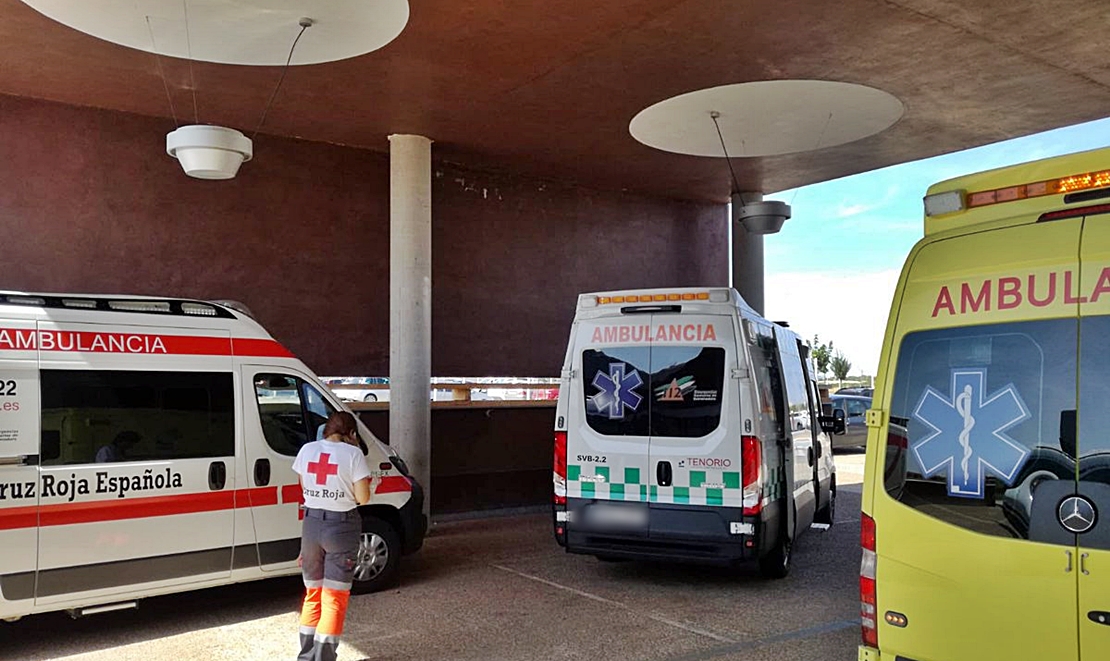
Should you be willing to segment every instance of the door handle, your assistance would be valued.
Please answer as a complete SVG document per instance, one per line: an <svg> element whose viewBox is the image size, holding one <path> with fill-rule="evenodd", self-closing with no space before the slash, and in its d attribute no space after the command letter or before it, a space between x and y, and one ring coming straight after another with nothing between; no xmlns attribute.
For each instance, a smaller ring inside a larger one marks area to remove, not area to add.
<svg viewBox="0 0 1110 661"><path fill-rule="evenodd" d="M31 454L29 455L24 455L5 457L0 457L0 466L10 465L13 466L36 466L40 464L40 455L36 454Z"/></svg>
<svg viewBox="0 0 1110 661"><path fill-rule="evenodd" d="M256 486L268 486L271 476L270 463L267 458L260 458L255 462L254 473L255 482Z"/></svg>
<svg viewBox="0 0 1110 661"><path fill-rule="evenodd" d="M1110 625L1110 613L1103 611L1090 611L1087 615L1092 622L1105 625Z"/></svg>
<svg viewBox="0 0 1110 661"><path fill-rule="evenodd" d="M223 489L226 483L226 467L223 461L216 461L211 464L208 478L210 490L214 491Z"/></svg>
<svg viewBox="0 0 1110 661"><path fill-rule="evenodd" d="M1080 570L1083 575L1089 575L1089 572L1086 567L1086 560L1090 554L1086 553L1082 553L1080 556Z"/></svg>
<svg viewBox="0 0 1110 661"><path fill-rule="evenodd" d="M667 461L660 461L657 465L657 482L659 486L667 487L671 486L673 476L671 464Z"/></svg>
<svg viewBox="0 0 1110 661"><path fill-rule="evenodd" d="M807 457L808 465L812 467L814 465L815 455L813 447L809 447L807 451Z"/></svg>
<svg viewBox="0 0 1110 661"><path fill-rule="evenodd" d="M1067 564L1065 569L1065 573L1069 573L1072 571L1073 563L1072 551L1068 550L1064 550L1067 557Z"/></svg>

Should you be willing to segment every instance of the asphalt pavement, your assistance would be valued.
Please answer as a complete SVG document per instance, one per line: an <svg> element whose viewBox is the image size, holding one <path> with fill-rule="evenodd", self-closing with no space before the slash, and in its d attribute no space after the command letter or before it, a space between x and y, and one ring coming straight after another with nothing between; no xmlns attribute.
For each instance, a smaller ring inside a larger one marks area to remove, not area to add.
<svg viewBox="0 0 1110 661"><path fill-rule="evenodd" d="M663 661L847 661L855 659L859 637L858 566L859 509L863 454L837 454L839 489L837 522L828 532L810 531L796 545L791 576L779 581L763 579L756 572L639 562L605 563L587 556L567 555L554 541L549 514L533 514L436 523L421 552L405 560L400 583L392 590L352 598L339 660L593 660L605 658ZM138 609L74 619L59 613L28 617L16 623L0 623L0 659L96 661L189 661L294 659L300 587L298 578L280 578L144 600Z"/></svg>

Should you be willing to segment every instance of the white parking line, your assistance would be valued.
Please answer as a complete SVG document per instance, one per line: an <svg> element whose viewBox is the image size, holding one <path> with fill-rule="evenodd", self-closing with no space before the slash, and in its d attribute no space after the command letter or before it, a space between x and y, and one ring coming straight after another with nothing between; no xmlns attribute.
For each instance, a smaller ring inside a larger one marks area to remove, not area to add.
<svg viewBox="0 0 1110 661"><path fill-rule="evenodd" d="M720 642L731 643L737 642L736 640L702 629L669 619L655 613L638 611L620 602L614 601L603 597L554 582L543 578L528 574L500 565L492 564L491 566L497 569L596 601L645 617L657 622L683 630L689 633L706 637Z"/></svg>

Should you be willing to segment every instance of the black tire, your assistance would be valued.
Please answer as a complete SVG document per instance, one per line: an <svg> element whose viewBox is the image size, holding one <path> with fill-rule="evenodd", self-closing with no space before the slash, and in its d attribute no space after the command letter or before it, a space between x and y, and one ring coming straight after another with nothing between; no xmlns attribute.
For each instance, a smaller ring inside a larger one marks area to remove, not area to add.
<svg viewBox="0 0 1110 661"><path fill-rule="evenodd" d="M358 556L352 588L352 594L364 594L378 591L391 586L397 577L401 554L401 545L399 533L388 523L375 517L368 516L363 519Z"/></svg>
<svg viewBox="0 0 1110 661"><path fill-rule="evenodd" d="M830 498L827 504L818 511L815 515L814 522L819 523L833 525L835 518L836 488L835 477L830 481Z"/></svg>
<svg viewBox="0 0 1110 661"><path fill-rule="evenodd" d="M367 393L363 398L363 402L374 402L378 401L378 397L372 393Z"/></svg>
<svg viewBox="0 0 1110 661"><path fill-rule="evenodd" d="M783 579L789 574L792 551L792 544L786 530L785 520L778 536L779 537L771 551L759 559L759 569L762 576L772 579Z"/></svg>

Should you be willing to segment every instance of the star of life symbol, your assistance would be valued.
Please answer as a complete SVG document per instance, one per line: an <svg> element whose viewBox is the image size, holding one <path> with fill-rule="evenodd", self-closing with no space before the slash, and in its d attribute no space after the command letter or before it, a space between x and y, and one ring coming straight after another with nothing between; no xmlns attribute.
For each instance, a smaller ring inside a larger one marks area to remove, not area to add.
<svg viewBox="0 0 1110 661"><path fill-rule="evenodd" d="M630 374L626 374L627 367L626 363L610 363L608 374L598 370L591 384L600 391L589 398L592 411L601 414L607 414L610 420L624 419L626 409L635 412L643 400L642 396L636 393L635 389L644 384L637 371L633 369Z"/></svg>
<svg viewBox="0 0 1110 661"><path fill-rule="evenodd" d="M1005 431L1032 417L1013 383L988 396L985 391L986 369L958 369L952 371L951 398L928 386L912 415L930 430L925 437L911 446L926 478L943 472L947 474L949 496L983 499L986 474L992 474L1010 486L1030 455L1029 450L1006 435Z"/></svg>

